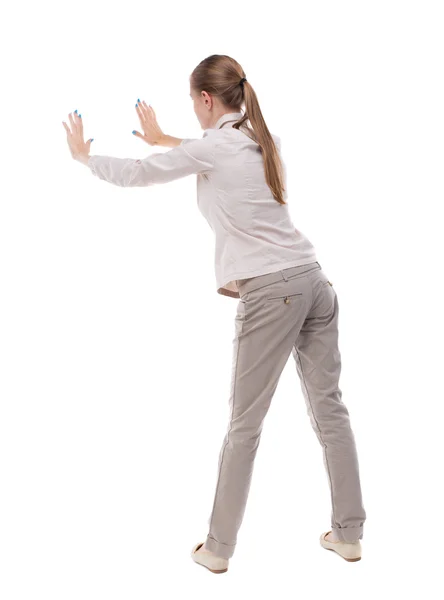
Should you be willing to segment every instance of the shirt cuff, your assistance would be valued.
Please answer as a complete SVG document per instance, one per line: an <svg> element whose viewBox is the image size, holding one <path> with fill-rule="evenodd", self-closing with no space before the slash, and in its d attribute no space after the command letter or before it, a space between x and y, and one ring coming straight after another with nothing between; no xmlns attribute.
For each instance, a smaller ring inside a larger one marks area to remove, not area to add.
<svg viewBox="0 0 444 600"><path fill-rule="evenodd" d="M88 160L86 164L90 169L95 176L96 174L94 163L94 155L91 155Z"/></svg>

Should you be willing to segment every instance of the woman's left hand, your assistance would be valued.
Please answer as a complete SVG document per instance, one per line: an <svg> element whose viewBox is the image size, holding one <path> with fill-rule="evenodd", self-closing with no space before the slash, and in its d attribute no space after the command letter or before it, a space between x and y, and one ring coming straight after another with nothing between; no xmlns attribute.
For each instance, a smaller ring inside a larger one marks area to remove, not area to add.
<svg viewBox="0 0 444 600"><path fill-rule="evenodd" d="M90 146L93 139L90 139L84 143L83 124L81 116L76 112L68 114L72 131L70 130L68 126L64 121L62 122L67 132L67 140L72 157L77 160L86 164L89 158ZM71 117L73 113L74 117Z"/></svg>

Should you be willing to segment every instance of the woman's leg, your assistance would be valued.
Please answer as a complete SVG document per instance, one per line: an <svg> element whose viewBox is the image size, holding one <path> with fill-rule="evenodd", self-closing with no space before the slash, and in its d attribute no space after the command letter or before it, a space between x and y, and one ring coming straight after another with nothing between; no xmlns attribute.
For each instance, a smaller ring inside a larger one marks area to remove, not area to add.
<svg viewBox="0 0 444 600"><path fill-rule="evenodd" d="M212 512L209 521L209 532L203 549L223 558L230 558L234 553L238 531L242 522L250 487L255 456L259 445L263 423L283 369L287 362L310 305L311 289L307 277L301 276L287 281L281 280L250 291L240 300L236 317L236 334L234 340L231 387L229 402L230 408L229 426L220 451L217 483Z"/></svg>
<svg viewBox="0 0 444 600"><path fill-rule="evenodd" d="M299 334L293 349L293 354L312 426L323 448L323 456L331 493L332 510L331 515L331 527L334 539L345 542L353 542L363 538L363 527L366 516L362 500L357 453L354 436L351 428L348 410L342 401L342 393L338 385L341 368L341 357L338 345L338 316L339 308L336 292L322 271L315 271L308 276L312 283L313 295L313 305Z"/></svg>

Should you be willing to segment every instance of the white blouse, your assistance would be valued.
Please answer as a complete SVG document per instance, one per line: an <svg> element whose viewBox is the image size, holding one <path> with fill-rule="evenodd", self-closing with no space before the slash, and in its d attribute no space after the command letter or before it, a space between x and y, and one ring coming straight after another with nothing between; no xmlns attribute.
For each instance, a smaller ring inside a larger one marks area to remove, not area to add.
<svg viewBox="0 0 444 600"><path fill-rule="evenodd" d="M216 288L218 293L235 298L240 298L236 281L316 261L315 248L301 231L295 228L288 211L288 205L281 205L274 198L265 178L262 154L251 129L245 124L240 130L224 125L235 122L243 116L242 112L223 114L213 127L204 130L202 138L186 138L177 146L166 152L153 153L143 159L121 158L99 155L91 155L87 164L93 174L110 183L123 187L144 186L165 183L193 174L197 174L197 206L215 234L215 266ZM272 135L282 160L280 137ZM285 188L287 183L286 166L283 160ZM288 194L286 189L282 195L288 202Z"/></svg>

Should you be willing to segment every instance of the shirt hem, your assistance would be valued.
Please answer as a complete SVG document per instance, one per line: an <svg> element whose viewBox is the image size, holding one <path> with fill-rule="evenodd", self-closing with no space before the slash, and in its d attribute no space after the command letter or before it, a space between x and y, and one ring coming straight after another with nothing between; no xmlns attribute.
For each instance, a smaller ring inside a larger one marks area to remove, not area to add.
<svg viewBox="0 0 444 600"><path fill-rule="evenodd" d="M296 261L290 261L273 265L269 265L249 272L245 271L241 272L233 273L228 280L227 280L217 288L217 293L230 297L236 298L240 298L240 295L238 291L231 290L225 287L224 286L233 281L250 278L258 276L276 272L287 268L306 265L318 261L315 254L310 258L300 259Z"/></svg>

